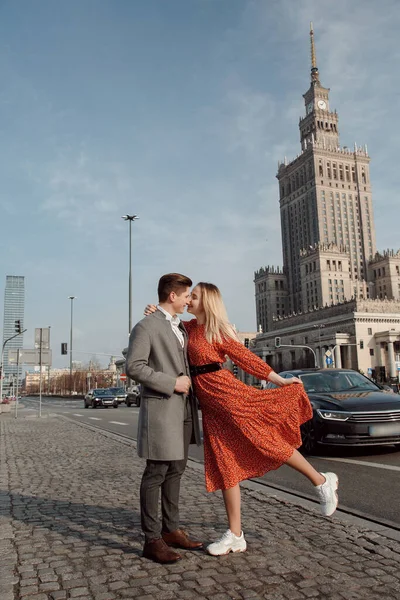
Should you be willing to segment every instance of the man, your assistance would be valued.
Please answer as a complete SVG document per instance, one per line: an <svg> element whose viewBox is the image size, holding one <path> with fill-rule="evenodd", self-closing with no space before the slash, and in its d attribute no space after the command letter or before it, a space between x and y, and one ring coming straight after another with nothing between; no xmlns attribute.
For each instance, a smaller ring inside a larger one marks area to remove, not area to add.
<svg viewBox="0 0 400 600"><path fill-rule="evenodd" d="M189 445L193 441L200 445L200 430L195 397L192 393L187 354L187 333L176 314L182 314L189 301L192 281L187 277L176 272L161 277L158 286L159 305L154 313L140 321L131 332L125 370L129 377L142 384L137 441L138 454L147 460L141 483L140 494L141 523L145 538L143 556L160 563L174 563L182 557L169 546L187 549L197 549L203 547L201 542L191 540L184 531L179 528L179 501L180 481L187 462ZM158 505L161 489L162 525L158 517Z"/></svg>

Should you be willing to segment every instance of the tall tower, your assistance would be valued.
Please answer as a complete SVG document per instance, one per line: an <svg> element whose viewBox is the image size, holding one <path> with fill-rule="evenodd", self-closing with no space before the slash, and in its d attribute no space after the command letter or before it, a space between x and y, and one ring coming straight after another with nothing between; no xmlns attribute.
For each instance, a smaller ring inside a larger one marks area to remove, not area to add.
<svg viewBox="0 0 400 600"><path fill-rule="evenodd" d="M305 115L299 121L301 152L293 161L279 164L277 176L279 185L283 255L283 270L287 277L288 311L295 312L309 308L343 301L353 296L368 297L367 275L367 263L376 254L376 248L369 169L370 160L366 147L356 147L351 150L346 146L340 147L337 111L330 110L329 95L330 89L322 86L317 65L313 28L311 23L310 31L311 53L311 76L310 87L304 95ZM346 272L340 278L339 264L342 272L345 264Z"/></svg>
<svg viewBox="0 0 400 600"><path fill-rule="evenodd" d="M19 319L23 330L25 297L24 276L7 276L6 281L4 307L3 332L3 342L11 337L15 334L15 321ZM16 337L5 346L3 370L4 377L3 386L3 391L9 390L11 386L11 378L16 375L17 367L15 364L9 364L8 360L9 350L14 349L23 348L23 334Z"/></svg>

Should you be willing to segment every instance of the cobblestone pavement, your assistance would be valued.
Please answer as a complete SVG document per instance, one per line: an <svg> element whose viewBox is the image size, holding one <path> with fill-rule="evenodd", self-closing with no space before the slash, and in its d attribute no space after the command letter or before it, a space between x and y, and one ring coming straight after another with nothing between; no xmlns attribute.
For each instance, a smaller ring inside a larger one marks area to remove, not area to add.
<svg viewBox="0 0 400 600"><path fill-rule="evenodd" d="M0 600L61 600L68 599L113 600L125 599L146 600L204 599L221 600L244 599L297 600L309 598L336 600L392 600L400 596L400 543L368 529L319 516L315 511L273 498L262 492L245 489L243 493L243 524L249 547L246 553L215 558L200 552L185 552L182 562L169 566L160 566L141 557L142 538L139 523L139 485L143 464L137 457L131 442L58 418L14 419L2 414L0 421ZM214 540L225 528L225 517L221 494L206 494L201 470L188 466L182 486L181 503L181 524L194 536L207 542Z"/></svg>

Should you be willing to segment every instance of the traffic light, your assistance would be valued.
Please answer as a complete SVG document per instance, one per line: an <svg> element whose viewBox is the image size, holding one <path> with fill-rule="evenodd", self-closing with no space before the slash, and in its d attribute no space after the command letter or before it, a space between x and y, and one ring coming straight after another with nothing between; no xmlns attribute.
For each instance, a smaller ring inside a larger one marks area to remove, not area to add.
<svg viewBox="0 0 400 600"><path fill-rule="evenodd" d="M63 355L67 355L67 343L61 343L61 354Z"/></svg>
<svg viewBox="0 0 400 600"><path fill-rule="evenodd" d="M278 348L281 346L281 337L275 337L275 347Z"/></svg>
<svg viewBox="0 0 400 600"><path fill-rule="evenodd" d="M236 377L238 374L238 366L235 364L233 364L233 373Z"/></svg>
<svg viewBox="0 0 400 600"><path fill-rule="evenodd" d="M249 348L249 340L250 342L249 338L245 338L244 341L244 346L247 348Z"/></svg>
<svg viewBox="0 0 400 600"><path fill-rule="evenodd" d="M18 334L20 334L22 330L21 325L21 320L15 320L15 332Z"/></svg>

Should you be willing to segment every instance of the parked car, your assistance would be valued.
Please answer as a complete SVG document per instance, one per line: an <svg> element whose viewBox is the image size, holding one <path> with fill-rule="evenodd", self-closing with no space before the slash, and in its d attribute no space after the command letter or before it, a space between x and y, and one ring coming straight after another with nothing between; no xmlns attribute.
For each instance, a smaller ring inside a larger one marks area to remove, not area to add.
<svg viewBox="0 0 400 600"><path fill-rule="evenodd" d="M128 389L127 394L126 402L127 406L132 406L130 405L134 404L139 407L140 405L141 394L140 393L140 384L135 384L137 385L133 385Z"/></svg>
<svg viewBox="0 0 400 600"><path fill-rule="evenodd" d="M127 392L123 389L125 388L117 387L112 387L108 389L117 399L119 404L125 402L127 397Z"/></svg>
<svg viewBox="0 0 400 600"><path fill-rule="evenodd" d="M98 406L102 406L108 408L110 405L114 408L118 408L118 399L107 389L100 388L98 389L91 389L86 395L84 401L84 408L89 408L90 406L93 408L97 408Z"/></svg>
<svg viewBox="0 0 400 600"><path fill-rule="evenodd" d="M299 377L302 381L313 408L313 417L301 427L303 445L302 449L307 453L312 453L324 445L348 446L389 445L400 446L400 399L398 395L385 392L369 379L358 372L348 369L305 369L280 372L283 378ZM267 388L277 387L273 384L268 383Z"/></svg>

